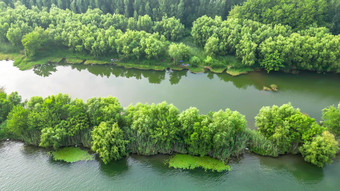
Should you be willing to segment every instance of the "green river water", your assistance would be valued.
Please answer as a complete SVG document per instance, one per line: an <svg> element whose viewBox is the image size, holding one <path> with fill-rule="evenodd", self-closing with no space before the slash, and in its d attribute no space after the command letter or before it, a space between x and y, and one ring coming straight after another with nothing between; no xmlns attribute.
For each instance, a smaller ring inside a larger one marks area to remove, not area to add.
<svg viewBox="0 0 340 191"><path fill-rule="evenodd" d="M18 91L26 100L32 96L46 96L58 93L67 93L76 98L105 97L110 95L118 98L124 107L138 102L147 103L158 103L165 100L183 110L191 106L197 107L203 113L228 108L238 111L246 116L249 128L254 128L254 117L262 106L275 104L279 105L290 102L302 111L319 120L321 116L321 110L327 106L340 103L340 76L333 74L302 73L297 75L280 73L267 74L262 72L256 72L237 77L232 77L226 74L219 74L205 73L195 74L185 71L174 72L170 71L158 72L118 68L110 66L46 66L32 70L22 71L13 66L13 61L0 61L0 86L5 87L7 92ZM123 160L106 165L102 164L99 160L69 164L52 161L46 150L27 146L22 143L10 141L0 142L0 190L175 190L324 190L340 190L340 157L338 156L333 164L321 169L304 162L301 156L284 156L277 159L246 154L238 160L231 163L232 170L228 173L219 173L207 172L199 169L190 171L184 170L169 169L164 163L168 156L143 157L133 155ZM262 90L263 85L278 84L279 92L267 92Z"/></svg>

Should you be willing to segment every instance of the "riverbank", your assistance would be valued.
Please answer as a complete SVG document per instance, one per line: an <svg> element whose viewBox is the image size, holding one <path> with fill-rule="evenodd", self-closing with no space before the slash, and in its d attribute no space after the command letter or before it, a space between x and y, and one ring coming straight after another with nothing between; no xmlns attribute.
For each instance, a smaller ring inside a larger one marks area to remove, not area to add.
<svg viewBox="0 0 340 191"><path fill-rule="evenodd" d="M38 54L32 58L28 58L23 54L23 50L19 50L9 44L5 44L4 46L9 46L10 51L0 51L0 60L14 60L14 65L23 70L28 70L38 66L41 66L47 64L72 64L95 65L110 65L123 67L129 69L149 70L158 71L163 71L169 69L177 71L182 70L187 70L193 73L201 73L209 70L210 72L218 74L225 73L235 76L245 74L255 70L251 68L238 68L235 66L240 65L240 61L234 56L229 55L224 57L218 57L219 60L226 64L225 66L216 68L214 67L206 66L203 61L204 59L204 53L203 49L198 47L188 40L184 38L184 42L188 44L191 48L193 56L197 56L201 61L197 66L192 66L188 60L182 61L177 64L174 64L171 58L167 57L156 59L141 59L143 60L115 58L117 56L107 56L97 57L89 55L90 54L77 53L65 48L49 48L40 50Z"/></svg>

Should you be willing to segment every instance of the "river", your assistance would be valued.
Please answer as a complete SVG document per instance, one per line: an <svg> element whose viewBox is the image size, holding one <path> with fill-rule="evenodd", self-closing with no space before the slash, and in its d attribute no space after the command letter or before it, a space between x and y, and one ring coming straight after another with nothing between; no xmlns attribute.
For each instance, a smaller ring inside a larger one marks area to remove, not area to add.
<svg viewBox="0 0 340 191"><path fill-rule="evenodd" d="M141 103L158 103L164 101L173 104L181 110L191 107L197 107L203 113L229 108L237 111L246 116L250 128L254 128L254 118L262 106L280 105L291 102L293 106L300 108L302 112L306 113L320 121L321 117L321 110L330 105L337 105L340 100L340 75L330 74L326 75L307 72L298 75L294 74L256 72L236 77L232 77L227 74L200 73L196 74L186 71L145 71L107 66L86 66L82 65L64 66L57 66L51 65L32 70L21 71L13 65L13 61L0 61L0 87L4 86L7 92L17 91L26 100L33 96L46 96L59 93L66 93L75 98L81 98L85 100L92 97L102 97L113 96L118 98L122 106L126 107L131 104ZM279 88L278 92L263 91L263 86L268 86L275 83Z"/></svg>
<svg viewBox="0 0 340 191"><path fill-rule="evenodd" d="M333 74L302 73L297 75L281 73L275 73L253 72L247 75L232 77L226 74L201 73L195 74L185 71L144 71L106 66L84 66L80 65L66 66L44 66L33 70L21 71L13 65L13 61L0 61L0 86L5 87L7 92L18 91L26 100L33 96L41 96L45 97L52 94L63 93L86 100L91 97L105 97L110 95L118 98L124 107L138 102L158 103L164 101L172 103L181 110L193 106L198 108L203 113L228 108L238 111L246 116L249 128L254 128L254 117L262 106L275 104L279 105L290 102L302 111L319 120L321 119L321 110L327 106L340 103L340 76ZM123 160L105 165L97 160L70 164L52 161L46 150L25 145L21 143L10 141L0 142L0 190L189 190L322 190L340 190L340 157L338 156L332 165L328 165L324 168L318 168L304 162L302 157L289 155L278 158L262 157L247 153L238 160L231 163L232 171L228 173L215 173L197 169L193 171L170 169L163 163L169 156L144 157L133 155ZM278 92L262 91L263 85L277 84L279 88Z"/></svg>
<svg viewBox="0 0 340 191"><path fill-rule="evenodd" d="M162 156L146 157L133 155L125 159L105 165L97 160L70 164L52 161L50 157L45 150L34 147L26 146L21 143L7 141L0 143L0 190L10 191L15 190L30 190L34 191L43 190L68 190L75 191L79 190L83 191L88 190L105 190L130 191L134 190L143 191L178 191L235 190L239 191L246 190L258 191L301 190L306 190L335 191L340 189L340 157L337 157L334 163L323 168L319 168L304 162L302 158L298 156L285 156L275 159L268 157L262 157L250 154L245 154L240 160L231 163L232 171L226 173L206 172L200 169L192 170L181 170L168 168L163 161L169 156Z"/></svg>

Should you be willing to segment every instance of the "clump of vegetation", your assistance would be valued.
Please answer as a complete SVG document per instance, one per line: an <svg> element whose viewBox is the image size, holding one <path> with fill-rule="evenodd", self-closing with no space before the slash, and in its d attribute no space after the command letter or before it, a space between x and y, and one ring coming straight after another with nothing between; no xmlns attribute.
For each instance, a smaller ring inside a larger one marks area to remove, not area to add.
<svg viewBox="0 0 340 191"><path fill-rule="evenodd" d="M101 122L99 125L95 127L92 133L92 138L93 140L91 149L97 153L98 153L100 157L105 164L112 160L118 160L128 155L126 148L128 141L125 140L123 131L119 128L117 122L112 125L105 122Z"/></svg>
<svg viewBox="0 0 340 191"><path fill-rule="evenodd" d="M275 84L271 84L269 87L265 86L263 86L263 90L268 91L272 91L277 92L278 90L278 86Z"/></svg>
<svg viewBox="0 0 340 191"><path fill-rule="evenodd" d="M177 154L170 158L169 163L169 167L172 167L178 169L189 169L202 168L206 170L216 171L218 172L227 171L225 170L230 171L231 167L223 163L222 161L206 156L201 157L188 155L182 154Z"/></svg>
<svg viewBox="0 0 340 191"><path fill-rule="evenodd" d="M190 63L192 67L197 67L201 62L200 58L196 57L198 56L194 56L190 59Z"/></svg>
<svg viewBox="0 0 340 191"><path fill-rule="evenodd" d="M86 151L79 148L73 147L64 147L66 148L62 148L56 151L51 152L52 155L54 160L58 161L62 161L70 163L72 163L80 161L86 161L93 160L94 158L94 156L90 154Z"/></svg>
<svg viewBox="0 0 340 191"><path fill-rule="evenodd" d="M338 143L335 139L334 135L328 132L325 127L319 126L314 119L300 112L299 109L295 109L291 104L285 104L279 107L274 105L273 107L262 107L259 113L255 118L259 133L260 133L272 143L277 149L279 154L291 153L295 154L300 152L306 161L318 166L322 167L326 164L330 163L335 156L338 149ZM273 148L269 147L269 151Z"/></svg>
<svg viewBox="0 0 340 191"><path fill-rule="evenodd" d="M332 163L334 157L335 158L336 154L339 149L337 140L336 142L334 136L334 135L327 131L325 131L320 135L318 135L311 140L312 141L307 141L301 148L300 146L300 151L306 161L311 163L319 167L322 167L328 164Z"/></svg>
<svg viewBox="0 0 340 191"><path fill-rule="evenodd" d="M278 86L275 84L271 84L270 87L273 91L278 91Z"/></svg>
<svg viewBox="0 0 340 191"><path fill-rule="evenodd" d="M329 131L333 133L339 138L340 138L340 104L338 104L338 107L332 106L326 108L322 110L322 113L323 125L328 128Z"/></svg>
<svg viewBox="0 0 340 191"><path fill-rule="evenodd" d="M169 51L168 49L169 55L173 60L175 64L175 65L179 65L181 60L182 61L188 59L190 56L190 48L184 44L182 43L178 44L172 43L169 47Z"/></svg>
<svg viewBox="0 0 340 191"><path fill-rule="evenodd" d="M277 157L279 153L278 154L278 149L276 145L268 139L258 131L249 129L247 129L248 139L247 146L249 150L250 151L257 154L264 156L268 156Z"/></svg>
<svg viewBox="0 0 340 191"><path fill-rule="evenodd" d="M231 67L233 68L228 68L226 71L226 73L232 76L238 76L243 74L247 74L249 72L254 71L254 69L245 67L246 68L237 68Z"/></svg>

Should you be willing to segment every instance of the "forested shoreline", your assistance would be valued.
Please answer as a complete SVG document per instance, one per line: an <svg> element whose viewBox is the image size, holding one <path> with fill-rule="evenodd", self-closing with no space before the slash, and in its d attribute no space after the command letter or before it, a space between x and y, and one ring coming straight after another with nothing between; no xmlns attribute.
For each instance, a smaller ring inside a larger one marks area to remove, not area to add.
<svg viewBox="0 0 340 191"><path fill-rule="evenodd" d="M44 0L21 1L0 1L0 42L2 46L0 53L7 54L15 53L16 64L22 69L26 69L38 64L44 64L50 62L62 62L62 57L45 56L52 51L58 52L62 55L78 54L76 62L81 62L91 56L89 63L98 64L117 62L122 66L127 63L133 63L133 67L148 68L187 68L193 71L201 71L205 68L221 72L227 69L241 70L262 69L269 71L281 71L304 70L320 72L340 72L340 48L339 21L340 3L335 0L305 0L301 1L293 0L251 0L245 1L221 0L213 2L204 0L199 1L183 0L164 1L160 0L128 0L94 1L60 0L56 1ZM18 56L19 50L24 50L24 55ZM0 58L9 58L4 55Z"/></svg>
<svg viewBox="0 0 340 191"><path fill-rule="evenodd" d="M73 99L65 94L52 95L45 98L35 96L24 102L16 92L7 94L1 89L0 98L0 140L11 139L20 140L28 144L56 150L63 147L78 145L88 148L96 152L104 163L120 159L132 153L140 155L170 154L175 153L189 154L195 156L209 156L227 162L233 158L241 156L248 148L250 152L265 156L277 157L284 154L301 154L306 161L320 167L330 163L339 149L338 142L339 137L340 103L337 107L331 106L323 109L322 124L318 124L315 120L289 104L285 104L281 106L263 107L255 118L257 130L252 130L247 128L245 117L238 112L228 109L201 115L198 109L193 107L181 112L173 105L165 102L158 104L139 104L123 108L115 97L99 98L92 98L84 102L80 99Z"/></svg>

